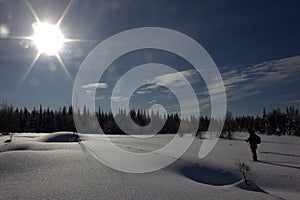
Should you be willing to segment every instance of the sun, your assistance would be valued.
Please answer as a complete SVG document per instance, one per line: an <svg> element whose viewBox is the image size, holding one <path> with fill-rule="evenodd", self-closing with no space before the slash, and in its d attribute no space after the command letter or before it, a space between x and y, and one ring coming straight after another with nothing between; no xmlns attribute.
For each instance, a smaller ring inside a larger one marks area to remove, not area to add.
<svg viewBox="0 0 300 200"><path fill-rule="evenodd" d="M59 27L57 25L44 22L37 22L32 25L33 27L34 32L32 37L31 38L31 39L40 53L44 53L50 56L55 55L60 51L61 51L64 46L64 44L66 40L62 32Z"/></svg>
<svg viewBox="0 0 300 200"><path fill-rule="evenodd" d="M75 42L85 42L88 40L66 38L60 28L60 25L72 4L74 0L70 0L67 6L55 24L53 24L46 22L42 22L39 18L31 5L28 0L24 0L24 1L29 9L35 20L35 21L32 25L33 31L33 35L29 36L7 36L8 39L28 40L32 41L32 42L38 51L32 62L25 73L20 82L21 85L27 77L37 61L42 54L46 54L48 56L54 56L56 57L69 80L72 82L72 78L59 53L62 51L66 43Z"/></svg>

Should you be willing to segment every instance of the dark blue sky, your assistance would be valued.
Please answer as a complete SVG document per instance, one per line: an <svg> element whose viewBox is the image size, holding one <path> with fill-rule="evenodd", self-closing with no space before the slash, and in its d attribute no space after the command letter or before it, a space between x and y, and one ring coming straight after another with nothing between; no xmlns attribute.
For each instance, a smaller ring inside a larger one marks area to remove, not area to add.
<svg viewBox="0 0 300 200"><path fill-rule="evenodd" d="M84 41L66 44L65 51L60 54L73 79L81 63L87 55L98 43L115 34L129 29L149 26L169 28L183 33L191 37L203 46L214 60L220 71L224 80L227 92L229 109L235 114L261 114L263 106L269 109L291 105L300 106L299 84L300 66L300 11L300 1L294 0L258 0L240 1L236 0L220 1L214 1L140 0L122 0L116 1L102 0L74 0L63 20L60 27L67 38L80 39ZM30 48L25 48L28 41L12 39L13 36L32 36L32 24L35 20L30 11L23 0L0 0L0 26L8 28L9 34L0 33L0 101L7 101L16 106L32 108L41 104L55 108L70 104L72 100L72 89L73 85L67 77L56 58L42 55L23 82L20 82L38 51L29 43ZM100 82L105 82L109 86L97 90L98 98L97 102L103 109L109 109L109 97L115 80L132 67L138 64L155 61L166 64L180 71L188 72L192 67L188 63L165 52L145 50L140 52L134 52L119 59L111 66L111 70L106 73L109 78L103 78ZM58 0L28 0L41 20L56 23L70 1ZM135 107L147 107L154 99L140 92L133 101ZM186 73L187 78L192 80L194 90L200 93L206 89L200 77L189 76L194 73ZM199 95L200 106L208 103L206 97ZM170 97L168 104L173 101L172 108L176 107L176 101ZM162 105L167 100L161 99Z"/></svg>

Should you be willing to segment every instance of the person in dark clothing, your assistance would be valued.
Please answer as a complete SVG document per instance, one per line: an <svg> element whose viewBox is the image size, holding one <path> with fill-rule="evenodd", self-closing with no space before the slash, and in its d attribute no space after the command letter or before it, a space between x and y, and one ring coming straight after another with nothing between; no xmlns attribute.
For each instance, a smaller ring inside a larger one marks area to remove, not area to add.
<svg viewBox="0 0 300 200"><path fill-rule="evenodd" d="M257 157L256 148L257 150L257 144L260 144L261 140L260 142L260 137L257 135L255 133L253 129L249 128L248 130L249 134L249 138L245 141L249 143L253 158L253 161L257 161L258 160Z"/></svg>

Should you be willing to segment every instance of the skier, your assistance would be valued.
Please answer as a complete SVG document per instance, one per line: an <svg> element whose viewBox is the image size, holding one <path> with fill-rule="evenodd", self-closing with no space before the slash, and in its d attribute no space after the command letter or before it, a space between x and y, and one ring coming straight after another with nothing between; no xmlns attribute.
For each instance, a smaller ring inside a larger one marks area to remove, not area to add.
<svg viewBox="0 0 300 200"><path fill-rule="evenodd" d="M257 157L256 148L257 150L257 144L260 144L261 142L261 140L259 136L255 134L254 130L250 128L248 130L249 134L249 138L245 141L249 143L253 158L253 161L257 161L258 160Z"/></svg>

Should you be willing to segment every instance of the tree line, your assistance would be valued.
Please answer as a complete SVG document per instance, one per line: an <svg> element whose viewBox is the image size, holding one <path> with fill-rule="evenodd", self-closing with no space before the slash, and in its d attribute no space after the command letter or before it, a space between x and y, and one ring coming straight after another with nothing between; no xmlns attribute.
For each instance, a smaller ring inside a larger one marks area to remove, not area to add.
<svg viewBox="0 0 300 200"><path fill-rule="evenodd" d="M48 107L44 109L42 105L29 111L27 108L16 108L13 106L3 102L0 106L0 132L3 134L7 134L13 132L46 132L69 131L76 132L73 115L78 115L83 123L88 123L93 115L89 111L85 106L82 112L78 111L75 114L72 106L65 106L57 110L54 110ZM300 117L298 109L293 107L286 107L286 110L275 109L269 112L264 109L261 116L240 116L234 117L228 110L226 117L221 137L231 139L233 132L240 131L247 131L249 127L254 129L254 130L263 134L291 135L300 136ZM121 122L126 118L130 117L137 125L142 127L148 125L153 119L155 123L165 122L161 130L156 131L161 134L168 133L176 133L181 123L189 133L189 126L197 121L196 117L192 116L188 119L181 119L178 113L170 113L166 115L161 115L157 112L153 111L148 112L142 109L128 111L120 109L118 113L114 116L111 112L105 112L99 108L95 114L100 125L105 134L125 134L123 130L118 126L115 120L117 117ZM197 135L207 131L211 120L208 116L200 116L199 121ZM77 130L81 132L85 130Z"/></svg>

